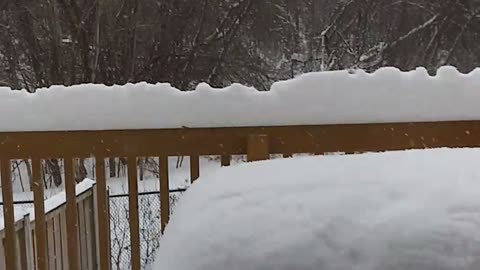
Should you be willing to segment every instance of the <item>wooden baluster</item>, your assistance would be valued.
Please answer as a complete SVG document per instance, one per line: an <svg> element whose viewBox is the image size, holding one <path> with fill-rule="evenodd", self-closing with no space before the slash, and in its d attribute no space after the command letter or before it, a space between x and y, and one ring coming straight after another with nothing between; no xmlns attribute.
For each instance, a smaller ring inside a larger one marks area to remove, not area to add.
<svg viewBox="0 0 480 270"><path fill-rule="evenodd" d="M99 269L104 270L108 270L110 267L110 263L109 250L110 246L109 239L109 212L107 208L107 189L105 171L105 158L101 156L97 156L95 159L96 187L96 193L97 191L96 200L97 221L98 225L98 253Z"/></svg>
<svg viewBox="0 0 480 270"><path fill-rule="evenodd" d="M169 183L168 160L168 156L159 156L160 176L160 196L161 218L161 229L163 233L169 220L170 212L169 188Z"/></svg>
<svg viewBox="0 0 480 270"><path fill-rule="evenodd" d="M130 227L131 249L131 260L132 270L140 270L140 249L139 226L139 221L138 198L138 190L137 163L137 158L134 156L128 156L128 172L129 194L129 209Z"/></svg>
<svg viewBox="0 0 480 270"><path fill-rule="evenodd" d="M231 156L227 154L223 154L225 155L221 155L221 165L222 167L226 166L230 166L231 158Z"/></svg>
<svg viewBox="0 0 480 270"><path fill-rule="evenodd" d="M35 238L37 249L36 248L37 265L36 269L41 270L47 270L47 254L46 237L47 233L46 228L45 212L44 203L44 183L41 177L41 160L38 158L32 158L32 185L34 197L35 224Z"/></svg>
<svg viewBox="0 0 480 270"><path fill-rule="evenodd" d="M68 254L69 266L69 270L80 270L79 250L80 242L79 244L78 225L77 205L76 200L76 185L73 168L73 157L67 157L64 159L65 177L66 207L67 238Z"/></svg>
<svg viewBox="0 0 480 270"><path fill-rule="evenodd" d="M199 178L200 171L199 173L199 156L197 155L192 155L194 156L190 156L190 168L191 184Z"/></svg>

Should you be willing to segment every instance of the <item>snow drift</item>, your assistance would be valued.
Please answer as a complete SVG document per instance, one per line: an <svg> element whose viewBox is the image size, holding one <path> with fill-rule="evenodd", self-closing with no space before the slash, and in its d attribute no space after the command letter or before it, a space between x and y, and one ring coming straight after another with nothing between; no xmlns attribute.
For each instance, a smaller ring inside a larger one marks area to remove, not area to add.
<svg viewBox="0 0 480 270"><path fill-rule="evenodd" d="M172 269L179 270L292 270L344 270L348 269L365 270L468 270L480 269L480 170L478 166L480 151L472 149L438 149L431 150L381 153L345 156L307 157L247 164L222 169L217 174L199 180L192 186L179 203L163 238L153 266L154 270Z"/></svg>
<svg viewBox="0 0 480 270"><path fill-rule="evenodd" d="M436 76L431 77L423 67L410 72L402 72L394 68L383 68L370 75L360 70L350 75L348 71L336 71L305 74L294 79L275 83L268 92L260 92L252 88L237 84L221 89L215 89L205 84L199 84L195 91L183 92L165 83L152 85L147 83L129 84L122 86L109 86L88 84L68 87L60 86L53 86L47 89L38 89L36 94L30 94L25 91L11 91L10 88L0 87L0 131L86 130L130 129L201 127L258 126L365 123L433 121L450 120L480 120L480 68L468 74L462 74L452 67L444 67L439 69ZM11 116L21 114L22 121L12 121Z"/></svg>

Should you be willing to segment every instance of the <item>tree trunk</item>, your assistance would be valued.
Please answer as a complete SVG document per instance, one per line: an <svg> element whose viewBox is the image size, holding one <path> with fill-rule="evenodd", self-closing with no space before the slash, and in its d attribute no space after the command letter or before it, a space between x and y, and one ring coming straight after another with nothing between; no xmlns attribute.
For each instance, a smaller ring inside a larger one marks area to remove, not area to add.
<svg viewBox="0 0 480 270"><path fill-rule="evenodd" d="M81 158L78 163L77 166L76 170L75 181L78 183L82 182L87 176L87 171L85 167L84 161L85 160Z"/></svg>
<svg viewBox="0 0 480 270"><path fill-rule="evenodd" d="M110 159L109 157L109 168L110 178L113 178L117 176L116 171L116 162L115 158L111 157Z"/></svg>
<svg viewBox="0 0 480 270"><path fill-rule="evenodd" d="M58 161L58 159L50 159L47 164L48 164L49 171L54 183L56 187L59 187L62 183L62 178L60 168Z"/></svg>

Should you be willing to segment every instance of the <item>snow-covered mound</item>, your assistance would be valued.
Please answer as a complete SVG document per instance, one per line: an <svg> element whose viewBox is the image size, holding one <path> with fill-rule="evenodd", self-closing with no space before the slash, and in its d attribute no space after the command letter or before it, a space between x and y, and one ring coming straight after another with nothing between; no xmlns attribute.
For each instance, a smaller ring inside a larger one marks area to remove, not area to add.
<svg viewBox="0 0 480 270"><path fill-rule="evenodd" d="M218 174L198 180L183 197L174 214L159 248L153 269L198 270L354 270L469 270L480 269L480 149L439 149L433 150L398 152L349 156L333 156L298 158L240 165L220 170Z"/></svg>
<svg viewBox="0 0 480 270"><path fill-rule="evenodd" d="M143 83L109 87L102 85L55 86L48 89L38 89L37 94L30 94L24 91L12 91L8 88L0 88L0 131L84 130L129 129L198 127L255 126L366 123L435 121L450 120L480 120L480 68L468 74L461 74L453 67L442 67L433 78L422 68L409 72L402 72L394 68L383 68L370 75L360 70L350 75L348 71L336 71L305 74L295 79L274 83L270 92L260 92L252 88L237 84L221 89L214 89L206 84L200 84L195 91L182 92L166 83L154 85ZM19 115L22 111L21 121L12 121L11 115Z"/></svg>

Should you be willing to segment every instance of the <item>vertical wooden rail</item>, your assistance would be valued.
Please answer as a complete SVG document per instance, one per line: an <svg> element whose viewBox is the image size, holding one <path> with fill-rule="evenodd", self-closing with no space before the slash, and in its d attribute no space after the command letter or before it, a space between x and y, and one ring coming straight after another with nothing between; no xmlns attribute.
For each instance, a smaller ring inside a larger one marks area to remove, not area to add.
<svg viewBox="0 0 480 270"><path fill-rule="evenodd" d="M44 183L41 177L41 162L39 158L32 158L32 178L33 185L32 185L34 197L35 224L35 239L37 247L36 251L37 263L37 270L47 270L46 236L47 235L46 228L45 214L44 201Z"/></svg>
<svg viewBox="0 0 480 270"><path fill-rule="evenodd" d="M77 207L79 222L79 233L80 255L80 266L82 270L88 268L88 265L87 260L88 262L87 253L88 255L86 239L85 212L85 200L84 200L77 202Z"/></svg>
<svg viewBox="0 0 480 270"><path fill-rule="evenodd" d="M98 229L98 241L99 269L104 270L108 270L110 262L109 252L108 250L110 245L108 241L109 227L108 229L109 224L108 220L109 218L109 214L107 208L107 189L105 173L105 160L103 156L95 156L96 190L97 213Z"/></svg>
<svg viewBox="0 0 480 270"><path fill-rule="evenodd" d="M57 259L55 255L54 240L54 226L53 219L49 218L46 223L47 229L47 243L48 265L49 269L54 270L55 268L56 259Z"/></svg>
<svg viewBox="0 0 480 270"><path fill-rule="evenodd" d="M161 229L162 233L163 233L169 220L170 212L169 189L169 183L168 160L168 156L163 155L159 157L160 185L160 197L161 219Z"/></svg>
<svg viewBox="0 0 480 270"><path fill-rule="evenodd" d="M222 167L226 166L230 166L231 158L231 156L227 154L223 154L225 155L221 155L221 165Z"/></svg>
<svg viewBox="0 0 480 270"><path fill-rule="evenodd" d="M68 269L69 262L68 259L68 252L67 235L66 218L66 214L67 213L63 212L61 213L60 214L60 221L61 235L61 239L62 247L61 245L62 251L61 255L62 257L62 263L64 268L62 269Z"/></svg>
<svg viewBox="0 0 480 270"><path fill-rule="evenodd" d="M190 156L190 168L191 184L199 178L199 156L197 155L192 155L194 156Z"/></svg>
<svg viewBox="0 0 480 270"><path fill-rule="evenodd" d="M60 217L60 213L51 218L53 219L54 227L54 235L55 247L56 265L56 269L62 269L62 261L61 236L61 228Z"/></svg>
<svg viewBox="0 0 480 270"><path fill-rule="evenodd" d="M80 244L78 234L78 220L76 198L76 185L73 172L73 157L65 157L64 161L65 173L65 181L66 203L67 243L68 248L69 270L80 270L79 249Z"/></svg>
<svg viewBox="0 0 480 270"><path fill-rule="evenodd" d="M2 187L3 205L3 209L5 233L4 245L5 257L5 263L6 269L16 269L17 256L16 251L16 240L14 211L13 198L13 193L11 177L11 164L9 159L2 157L0 162L1 180Z"/></svg>
<svg viewBox="0 0 480 270"><path fill-rule="evenodd" d="M34 246L32 237L32 233L30 215L28 214L24 216L24 225L23 223L24 229L23 241L24 243L24 257L25 255L24 262L24 269L34 269L34 259L33 250Z"/></svg>
<svg viewBox="0 0 480 270"><path fill-rule="evenodd" d="M138 198L137 168L137 160L135 156L128 156L128 172L129 194L129 209L130 227L131 249L131 260L132 270L140 270L140 256L139 221Z"/></svg>
<svg viewBox="0 0 480 270"><path fill-rule="evenodd" d="M251 135L248 137L247 148L247 159L249 162L253 161L268 160L269 158L269 145L268 136L266 135Z"/></svg>

